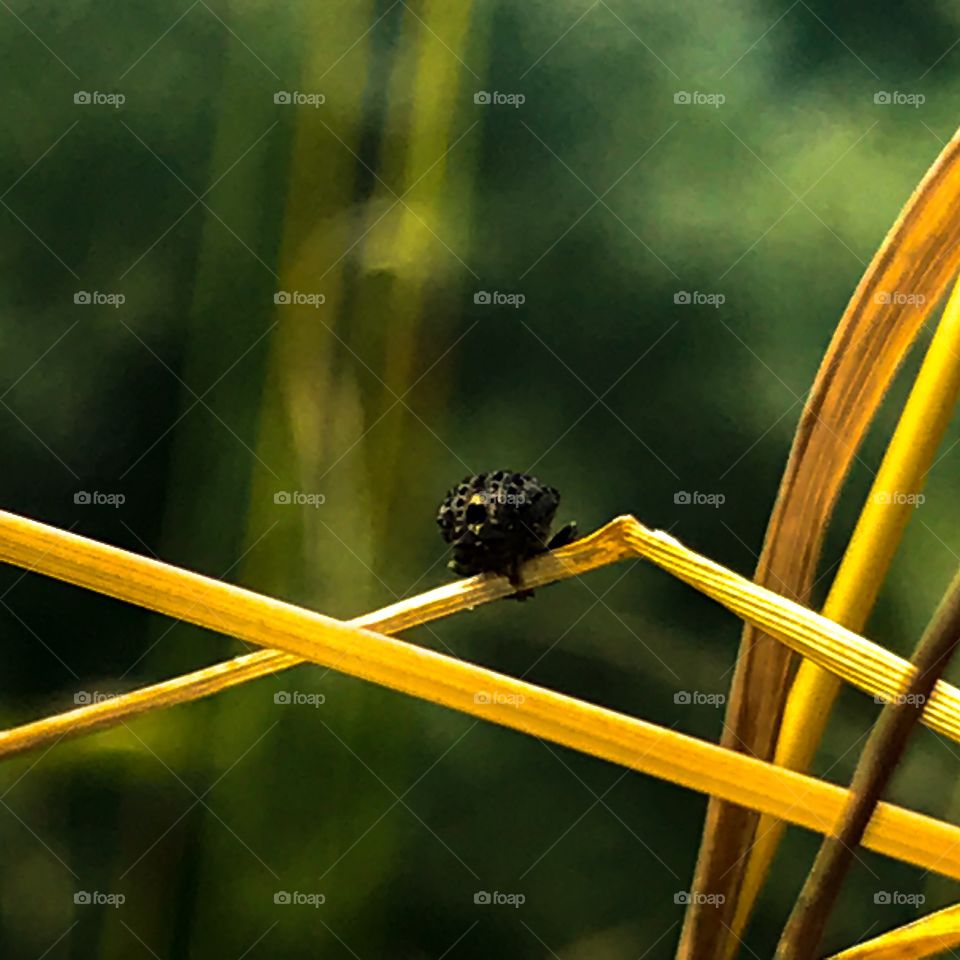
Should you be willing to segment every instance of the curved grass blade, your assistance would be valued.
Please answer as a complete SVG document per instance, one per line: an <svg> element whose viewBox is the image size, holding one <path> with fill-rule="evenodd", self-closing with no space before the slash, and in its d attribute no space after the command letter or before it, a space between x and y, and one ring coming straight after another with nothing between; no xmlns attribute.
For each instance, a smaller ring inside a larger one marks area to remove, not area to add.
<svg viewBox="0 0 960 960"><path fill-rule="evenodd" d="M870 491L823 608L824 615L858 633L863 631L909 518L915 512L913 496L920 492L955 408L960 382L960 281L953 290ZM788 696L774 762L792 769L807 770L822 736L840 685L839 679L810 660L803 660ZM732 929L737 939L741 936L781 838L783 826L771 821L761 821L749 856Z"/></svg>
<svg viewBox="0 0 960 960"><path fill-rule="evenodd" d="M829 518L853 458L904 355L960 264L960 133L955 133L913 194L861 280L841 320L819 370L798 426L754 579L803 602L808 599ZM710 802L693 885L694 892L723 893L723 903L707 905L702 897L691 897L677 956L695 960L734 953L737 940L730 934L749 850L755 839L758 817L719 800ZM744 630L726 713L722 743L762 758L773 758L792 666L790 653L748 624ZM901 310L892 293L911 294L922 304L916 309Z"/></svg>

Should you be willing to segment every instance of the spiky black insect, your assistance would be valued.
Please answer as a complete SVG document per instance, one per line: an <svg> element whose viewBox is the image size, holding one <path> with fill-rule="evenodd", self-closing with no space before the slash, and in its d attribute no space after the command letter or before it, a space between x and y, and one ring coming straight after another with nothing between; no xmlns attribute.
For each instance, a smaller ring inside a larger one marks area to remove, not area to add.
<svg viewBox="0 0 960 960"><path fill-rule="evenodd" d="M453 557L448 566L461 577L490 572L507 576L518 591L514 596L525 600L534 591L522 589L519 570L524 561L535 555L571 542L576 536L576 523L570 523L550 539L550 531L560 500L560 493L531 475L502 470L467 477L448 492L438 510L437 520L443 539L453 547Z"/></svg>

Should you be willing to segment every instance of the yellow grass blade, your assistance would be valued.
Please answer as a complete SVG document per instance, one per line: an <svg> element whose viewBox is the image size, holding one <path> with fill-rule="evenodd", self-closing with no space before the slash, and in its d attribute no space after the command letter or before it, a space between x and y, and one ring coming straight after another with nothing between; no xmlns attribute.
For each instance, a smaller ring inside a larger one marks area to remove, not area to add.
<svg viewBox="0 0 960 960"><path fill-rule="evenodd" d="M346 624L279 601L15 515L0 511L0 559L48 575L217 631L266 646L281 646L283 625L270 619L274 608L302 618L303 633L319 641L318 628L333 625L350 635L361 627L394 633L511 595L516 589L503 577L477 577L455 582L354 619ZM237 657L139 690L119 695L0 733L0 757L72 735L109 727L147 711L201 698L256 678L270 675L316 658L278 649L266 649ZM535 587L601 567L633 554L620 532L624 517L558 551L537 558L523 568L524 584ZM249 621L237 622L236 617L245 613ZM230 619L219 614L225 607ZM350 673L344 664L336 668Z"/></svg>
<svg viewBox="0 0 960 960"><path fill-rule="evenodd" d="M467 713L780 818L821 833L833 830L850 795L847 790L639 720L395 639L364 630L276 600L10 514L0 513L0 558L88 588L260 644L273 644L287 653ZM792 623L791 629L843 636L849 632L780 598L684 548L670 536L644 528L631 517L622 517L580 543L580 563L599 565L641 548L682 576L702 581L716 596L732 598L746 611L754 611L765 629ZM960 827L885 803L877 809L864 845L878 852L960 880ZM435 592L438 605L456 606L458 594L479 596L495 587L502 595L512 589L501 579L474 578ZM565 562L556 555L535 560L528 583L537 584L558 576ZM0 734L0 753L18 748L16 730ZM566 557L575 556L576 543L566 549ZM398 604L393 613L399 618L405 604Z"/></svg>
<svg viewBox="0 0 960 960"><path fill-rule="evenodd" d="M915 497L921 490L953 412L960 387L960 282L956 283L876 477L823 608L824 615L858 633L863 630L909 518L915 510ZM813 758L841 684L839 678L807 659L801 664L787 700L774 762L796 770L806 770ZM781 839L783 826L771 821L761 821L749 856L732 930L740 938Z"/></svg>
<svg viewBox="0 0 960 960"><path fill-rule="evenodd" d="M428 686L417 692L365 673L366 647L348 641L363 629L396 631L456 613L511 594L515 589L502 577L476 577L430 591L346 623L0 510L0 559L194 624L277 649L239 657L163 683L0 732L0 757L71 734L100 728L153 708L191 700L309 660L431 700ZM566 547L534 559L522 570L525 585L536 587L633 556L647 558L794 650L882 701L896 698L907 690L915 669L908 661L816 613L754 583L690 549L666 533L647 528L627 514ZM960 689L940 680L925 709L921 720L934 730L960 743ZM351 654L333 662L338 646L324 646L337 640ZM426 657L431 652L411 647Z"/></svg>
<svg viewBox="0 0 960 960"><path fill-rule="evenodd" d="M808 600L829 518L856 451L907 349L960 265L960 131L948 143L906 205L859 284L839 324L810 393L792 447L755 575L756 581L802 601ZM749 850L755 838L758 820L753 814L711 800L693 886L695 891L723 892L725 900L717 907L693 897L687 911L678 956L698 960L710 954L725 955L735 937L730 934ZM764 758L773 758L792 667L790 654L748 624L744 631L726 713L722 743ZM913 295L922 306L905 311L896 303L896 293Z"/></svg>
<svg viewBox="0 0 960 960"><path fill-rule="evenodd" d="M947 951L960 944L960 905L955 905L934 913L831 956L830 960L917 960Z"/></svg>

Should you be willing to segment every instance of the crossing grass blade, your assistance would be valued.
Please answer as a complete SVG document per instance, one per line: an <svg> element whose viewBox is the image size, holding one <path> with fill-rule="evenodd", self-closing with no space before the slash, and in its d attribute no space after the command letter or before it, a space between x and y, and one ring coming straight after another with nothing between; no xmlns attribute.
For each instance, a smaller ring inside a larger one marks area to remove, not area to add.
<svg viewBox="0 0 960 960"><path fill-rule="evenodd" d="M503 577L481 576L453 583L344 622L18 516L0 511L0 559L213 630L271 648L248 654L143 688L0 732L0 757L117 724L146 712L197 699L310 660L377 682L386 675L369 676L362 646L350 647L351 659L346 664L331 660L333 648L325 646L323 659L317 654L331 634L367 629L391 633L458 613L509 595L516 589ZM627 514L563 548L533 559L522 570L525 585L535 587L574 576L629 557L643 557L726 607L729 611L882 702L906 693L915 671L908 661L815 612L758 585L690 549L666 533L649 529ZM940 681L920 718L933 730L960 743L960 689ZM432 700L429 685L418 692L387 684ZM290 630L296 628L295 647L291 649Z"/></svg>
<svg viewBox="0 0 960 960"><path fill-rule="evenodd" d="M265 596L23 518L0 511L0 559L260 645L275 645L292 664L306 659L368 681L736 803L822 833L833 831L850 796L847 790L704 741L429 650ZM838 645L841 663L848 647L855 662L883 656L882 650L813 612L781 598L684 547L669 535L644 527L632 517L621 517L584 539L527 565L524 581L533 586L628 556L644 555L770 631L795 637L799 644ZM892 805L881 805L866 832L866 847L960 880L960 828ZM33 726L27 739L22 728L0 734L0 753L7 755L50 738L92 729L93 714L73 712ZM514 591L504 578L477 577L434 592L433 605L448 612ZM416 622L419 597L392 607L393 624ZM135 703L134 715L157 705L155 695L141 691L126 696L125 704ZM176 701L176 684L168 688L166 705ZM117 701L106 700L108 712Z"/></svg>

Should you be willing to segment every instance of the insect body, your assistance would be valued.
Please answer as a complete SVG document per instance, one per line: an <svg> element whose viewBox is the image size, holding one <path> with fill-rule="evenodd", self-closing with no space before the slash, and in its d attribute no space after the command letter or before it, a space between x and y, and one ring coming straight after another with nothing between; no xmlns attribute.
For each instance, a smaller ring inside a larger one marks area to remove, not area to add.
<svg viewBox="0 0 960 960"><path fill-rule="evenodd" d="M560 493L531 475L502 470L467 477L448 492L440 506L437 519L444 540L453 546L453 557L448 566L462 577L491 571L506 576L515 587L522 588L519 569L524 561L535 555L571 542L576 536L576 524L570 523L551 539L550 530L560 499ZM522 599L532 595L532 590L518 589L517 598Z"/></svg>

